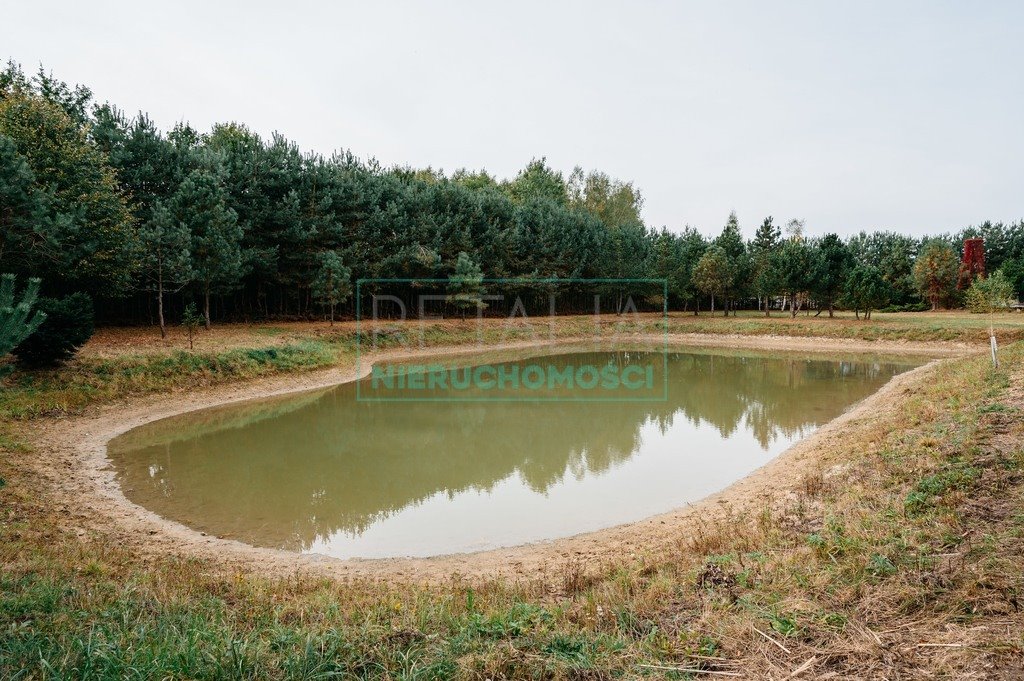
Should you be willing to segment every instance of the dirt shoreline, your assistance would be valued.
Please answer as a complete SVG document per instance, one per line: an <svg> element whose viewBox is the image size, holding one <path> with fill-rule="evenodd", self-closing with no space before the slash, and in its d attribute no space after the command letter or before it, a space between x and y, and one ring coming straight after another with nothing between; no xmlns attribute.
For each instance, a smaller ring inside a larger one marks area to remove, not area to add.
<svg viewBox="0 0 1024 681"><path fill-rule="evenodd" d="M313 575L352 580L378 580L438 583L460 578L475 581L500 578L522 580L557 571L568 563L594 564L631 557L654 557L702 525L763 507L800 484L807 472L838 464L830 458L842 440L848 443L859 429L870 428L871 417L879 407L892 408L916 383L925 380L938 359L897 376L875 393L745 478L700 501L651 518L572 537L483 552L427 558L375 559L340 559L255 547L230 539L215 538L159 516L129 501L120 489L106 454L107 441L144 423L203 408L332 386L368 375L371 362L462 354L478 348L462 346L393 351L367 356L358 372L355 367L336 367L303 374L279 376L182 393L133 399L96 408L85 415L47 420L33 426L32 443L37 454L27 464L45 489L40 490L80 534L101 536L131 550L146 562L169 557L207 560L211 569L259 573L266 576ZM741 348L822 353L849 352L948 357L984 351L976 346L946 343L856 341L822 338L719 336L683 334L668 337L671 347ZM557 347L579 343L582 339L561 339L554 341L517 343L486 347L490 351ZM658 335L646 339L661 342L666 337Z"/></svg>

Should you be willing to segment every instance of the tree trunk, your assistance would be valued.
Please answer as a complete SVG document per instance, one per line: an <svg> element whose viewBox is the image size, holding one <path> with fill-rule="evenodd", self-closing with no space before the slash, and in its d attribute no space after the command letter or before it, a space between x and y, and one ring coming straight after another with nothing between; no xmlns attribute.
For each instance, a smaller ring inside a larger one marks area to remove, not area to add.
<svg viewBox="0 0 1024 681"><path fill-rule="evenodd" d="M166 338L166 327L164 314L163 295L163 290L162 271L158 268L158 316L161 334L162 339Z"/></svg>
<svg viewBox="0 0 1024 681"><path fill-rule="evenodd" d="M205 327L208 331L211 327L210 312L210 283L206 281L204 289L204 311Z"/></svg>
<svg viewBox="0 0 1024 681"><path fill-rule="evenodd" d="M710 313L713 317L714 310L714 306L715 298L713 293L711 297L711 302Z"/></svg>
<svg viewBox="0 0 1024 681"><path fill-rule="evenodd" d="M335 315L335 303L331 301L330 308L330 326L334 327L333 326Z"/></svg>
<svg viewBox="0 0 1024 681"><path fill-rule="evenodd" d="M832 301L830 301L828 306L829 318L833 318L834 314L834 305Z"/></svg>

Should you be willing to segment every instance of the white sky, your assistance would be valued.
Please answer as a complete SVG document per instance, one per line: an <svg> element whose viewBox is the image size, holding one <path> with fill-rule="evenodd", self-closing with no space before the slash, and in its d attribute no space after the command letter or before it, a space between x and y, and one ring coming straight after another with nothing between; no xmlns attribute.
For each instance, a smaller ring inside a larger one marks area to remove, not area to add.
<svg viewBox="0 0 1024 681"><path fill-rule="evenodd" d="M145 109L164 129L183 118L202 130L218 121L239 120L263 135L278 129L305 148L327 153L341 147L389 165L484 168L511 177L533 157L546 156L552 166L567 173L577 164L635 182L644 193L646 222L676 230L688 224L716 233L734 208L748 236L768 213L779 223L801 216L812 234L886 228L917 234L951 230L986 219L1015 220L1024 217L1024 5L1019 0L790 2L382 2L35 2L5 2L0 30L0 58L13 58L33 72L40 62L65 81L86 83L98 97L131 112Z"/></svg>

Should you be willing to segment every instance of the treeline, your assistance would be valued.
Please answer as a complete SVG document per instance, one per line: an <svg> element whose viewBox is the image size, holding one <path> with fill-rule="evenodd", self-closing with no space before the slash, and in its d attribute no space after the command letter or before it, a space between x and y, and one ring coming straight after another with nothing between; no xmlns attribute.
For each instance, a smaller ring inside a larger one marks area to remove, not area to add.
<svg viewBox="0 0 1024 681"><path fill-rule="evenodd" d="M30 78L13 62L0 75L0 271L43 280L43 294L52 298L83 291L94 299L97 317L104 322L149 323L178 318L193 300L209 319L317 318L338 307L351 312L353 283L362 278L451 279L452 302L464 308L482 291L478 278L663 278L669 281L669 307L684 310L788 307L793 312L807 306L829 311L838 305L865 310L891 305L908 307L960 303L960 248L964 237L984 237L990 273L1001 268L1017 292L1024 288L1024 224L987 224L924 240L887 232L863 233L845 241L834 235L809 238L798 221L791 221L785 234L768 217L748 242L733 214L717 237L708 239L689 226L680 233L649 229L640 218L641 195L632 184L578 169L566 177L535 159L514 178L502 181L482 171L447 174L430 169L390 168L340 152L328 157L303 151L280 134L264 140L241 124L226 123L203 133L184 123L161 132L143 112L131 117L109 104L94 105L89 89L67 85L41 71ZM388 285L386 293L412 298L417 289L415 283ZM644 303L660 306L660 288L652 287ZM568 298L567 306L586 310L585 296Z"/></svg>

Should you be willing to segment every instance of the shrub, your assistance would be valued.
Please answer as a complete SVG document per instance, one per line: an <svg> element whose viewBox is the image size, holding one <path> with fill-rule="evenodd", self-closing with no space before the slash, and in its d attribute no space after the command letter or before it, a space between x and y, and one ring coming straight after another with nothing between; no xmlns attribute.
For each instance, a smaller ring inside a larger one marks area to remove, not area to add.
<svg viewBox="0 0 1024 681"><path fill-rule="evenodd" d="M974 281L966 293L966 305L971 312L978 313L986 313L1008 309L1014 295L1013 285L1001 270L987 278L980 278Z"/></svg>
<svg viewBox="0 0 1024 681"><path fill-rule="evenodd" d="M889 305L879 310L879 312L888 313L915 312L922 312L931 310L931 305L925 302L912 303L914 302L900 305Z"/></svg>
<svg viewBox="0 0 1024 681"><path fill-rule="evenodd" d="M205 318L197 312L196 307L194 303L189 303L186 307L183 314L181 324L186 330L190 349L194 349L194 335Z"/></svg>
<svg viewBox="0 0 1024 681"><path fill-rule="evenodd" d="M76 293L60 299L41 298L37 307L46 314L46 318L37 330L20 343L13 351L19 364L25 367L34 368L56 366L70 359L77 351L94 333L94 314L92 299L86 293Z"/></svg>

